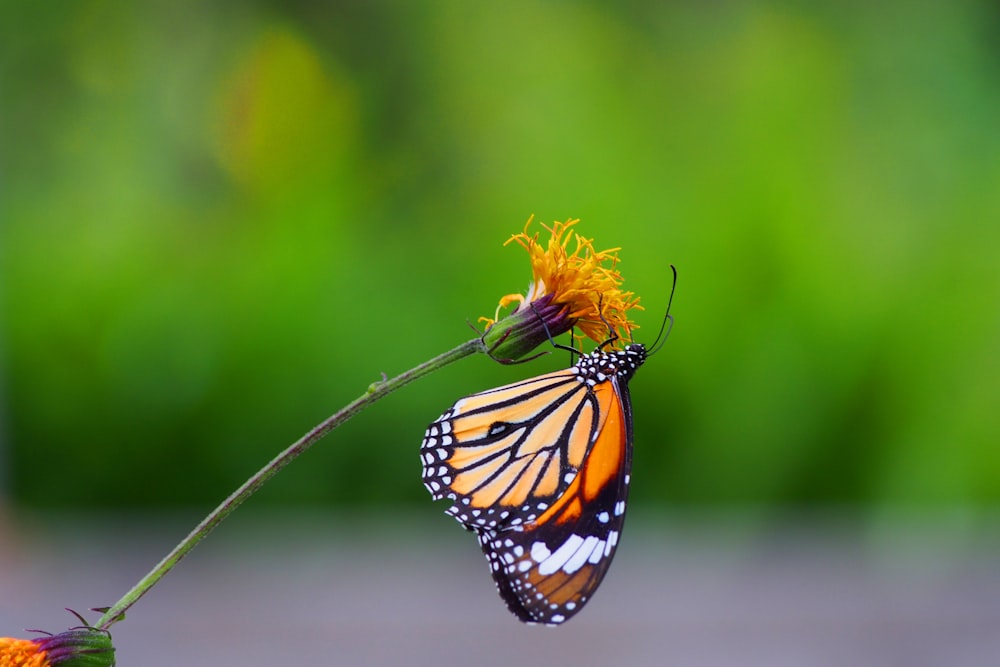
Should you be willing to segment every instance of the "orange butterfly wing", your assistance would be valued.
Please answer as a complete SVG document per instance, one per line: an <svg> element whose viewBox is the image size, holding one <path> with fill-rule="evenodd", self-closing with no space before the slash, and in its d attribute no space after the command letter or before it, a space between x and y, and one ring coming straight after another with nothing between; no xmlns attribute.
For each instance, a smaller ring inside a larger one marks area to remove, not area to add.
<svg viewBox="0 0 1000 667"><path fill-rule="evenodd" d="M422 447L425 484L435 499L448 498L454 502L447 512L477 535L499 591L513 613L526 622L560 624L579 611L599 585L612 560L623 523L631 465L632 429L628 380L645 358L645 348L632 344L624 351L587 354L573 367L463 398L428 428Z"/></svg>
<svg viewBox="0 0 1000 667"><path fill-rule="evenodd" d="M498 528L534 520L544 508L556 501L569 485L583 461L589 448L589 434L599 425L596 404L571 368L467 397L459 401L428 429L422 449L425 483L435 499L448 498L455 502L447 512L469 527Z"/></svg>

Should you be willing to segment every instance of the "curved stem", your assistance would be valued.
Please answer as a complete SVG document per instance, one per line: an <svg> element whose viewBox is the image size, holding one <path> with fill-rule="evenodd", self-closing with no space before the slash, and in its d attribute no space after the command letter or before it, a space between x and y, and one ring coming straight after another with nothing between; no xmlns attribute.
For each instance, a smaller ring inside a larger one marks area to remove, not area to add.
<svg viewBox="0 0 1000 667"><path fill-rule="evenodd" d="M199 523L190 534L186 537L126 594L103 614L94 627L105 631L124 617L125 612L147 592L221 522L279 471L307 450L324 436L371 404L403 386L448 364L471 354L485 351L485 346L479 338L466 342L452 350L442 354L393 378L373 383L365 394L356 399L312 429L273 459L235 491Z"/></svg>

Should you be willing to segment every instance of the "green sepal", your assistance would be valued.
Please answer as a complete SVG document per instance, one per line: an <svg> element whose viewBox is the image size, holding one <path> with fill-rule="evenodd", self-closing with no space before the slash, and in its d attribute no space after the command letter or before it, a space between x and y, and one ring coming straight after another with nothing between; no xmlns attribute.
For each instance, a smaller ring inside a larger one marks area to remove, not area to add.
<svg viewBox="0 0 1000 667"><path fill-rule="evenodd" d="M95 628L82 627L71 629L65 632L40 638L34 640L45 652L48 664L54 667L115 667L115 650L109 633Z"/></svg>

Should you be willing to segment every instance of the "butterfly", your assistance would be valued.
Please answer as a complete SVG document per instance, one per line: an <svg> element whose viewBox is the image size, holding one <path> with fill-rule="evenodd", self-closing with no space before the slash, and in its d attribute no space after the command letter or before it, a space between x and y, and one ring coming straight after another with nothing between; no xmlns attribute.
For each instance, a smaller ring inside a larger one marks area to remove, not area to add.
<svg viewBox="0 0 1000 667"><path fill-rule="evenodd" d="M642 344L632 343L621 350L604 350L614 337L589 354L582 355L572 367L461 398L427 428L421 448L423 482L434 499L448 499L453 503L446 512L477 535L498 591L511 612L523 622L559 626L580 611L600 585L614 557L623 526L631 473L633 438L632 410L628 382L651 353ZM658 350L659 335L651 350Z"/></svg>

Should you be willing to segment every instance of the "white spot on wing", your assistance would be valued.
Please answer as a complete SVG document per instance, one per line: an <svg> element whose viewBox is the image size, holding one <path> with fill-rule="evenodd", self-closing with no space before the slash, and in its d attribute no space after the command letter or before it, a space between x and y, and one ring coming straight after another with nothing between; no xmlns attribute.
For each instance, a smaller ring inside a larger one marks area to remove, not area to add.
<svg viewBox="0 0 1000 667"><path fill-rule="evenodd" d="M542 542L534 542L530 551L532 557L536 562L540 563L546 560L551 554L551 553L547 546Z"/></svg>
<svg viewBox="0 0 1000 667"><path fill-rule="evenodd" d="M604 552L605 557L609 555L617 543L618 539L618 531L610 531L608 537Z"/></svg>
<svg viewBox="0 0 1000 667"><path fill-rule="evenodd" d="M552 574L563 567L584 542L584 538L573 533L561 546L539 565L539 574L546 575Z"/></svg>
<svg viewBox="0 0 1000 667"><path fill-rule="evenodd" d="M585 564L593 552L596 545L601 541L595 536L588 536L583 543L573 555L567 560L562 569L568 574L572 574Z"/></svg>

